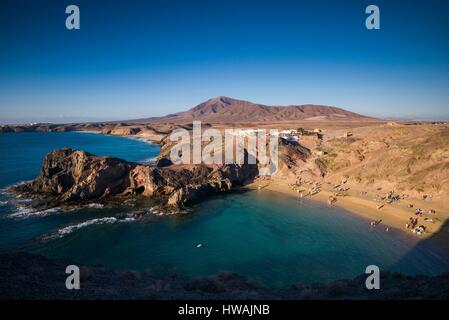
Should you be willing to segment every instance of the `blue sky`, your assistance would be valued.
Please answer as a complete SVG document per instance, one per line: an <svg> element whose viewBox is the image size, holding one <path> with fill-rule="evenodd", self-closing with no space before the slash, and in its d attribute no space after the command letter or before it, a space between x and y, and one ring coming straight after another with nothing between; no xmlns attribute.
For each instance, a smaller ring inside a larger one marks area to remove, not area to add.
<svg viewBox="0 0 449 320"><path fill-rule="evenodd" d="M187 0L141 1L69 0L38 1L6 0L0 3L0 123L49 121L53 122L124 119L162 115L184 110L212 97L222 95L260 103L281 105L310 103L332 105L371 116L429 119L449 119L449 1L442 0L418 1L368 1L346 0L335 1ZM365 7L370 4L379 5L381 12L381 30L368 31L365 27ZM65 30L65 6L77 3L81 12L81 30Z"/></svg>

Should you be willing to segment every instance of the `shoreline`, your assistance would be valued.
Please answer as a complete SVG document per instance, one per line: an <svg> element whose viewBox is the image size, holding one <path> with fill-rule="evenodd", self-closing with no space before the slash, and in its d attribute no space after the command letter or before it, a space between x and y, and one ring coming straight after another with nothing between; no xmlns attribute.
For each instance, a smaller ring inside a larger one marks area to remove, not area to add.
<svg viewBox="0 0 449 320"><path fill-rule="evenodd" d="M367 220L368 224L371 221L382 221L374 228L384 228L382 229L393 228L399 230L411 238L419 240L429 240L438 247L449 252L449 227L444 227L445 221L449 221L449 208L445 208L441 201L424 201L413 198L386 205L379 210L377 207L380 204L370 197L377 192L372 190L367 190L361 186L348 183L350 190L344 197L338 197L337 201L330 205L339 207L350 213ZM261 184L263 189L284 193L291 196L298 197L298 193L290 188L285 180L276 178L268 180L261 180L257 179L244 187L253 190L258 190ZM430 208L437 209L437 218L426 215L420 217L418 225L422 224L426 226L426 233L419 235L413 233L410 229L406 229L405 225L410 217L415 217L414 213L417 208L421 208L427 212ZM336 191L323 183L322 191L314 195L308 196L304 198L327 204L329 199ZM149 137L136 135L111 135L131 139L135 139L150 144L159 144L159 142L153 140ZM424 217L432 218L439 220L432 223L423 222ZM406 208L406 203L415 202L414 208ZM88 131L92 133L105 134L98 131ZM366 196L360 196L361 192L366 192Z"/></svg>
<svg viewBox="0 0 449 320"><path fill-rule="evenodd" d="M122 137L128 139L138 140L145 143L153 145L157 145L160 143L155 140L151 139L152 138L146 135L125 135L111 134L107 134L100 132L102 131L88 130L76 130L70 132L85 133L98 134L107 136Z"/></svg>
<svg viewBox="0 0 449 320"><path fill-rule="evenodd" d="M348 182L344 187L348 187L349 191L345 191L343 196L336 197L337 201L329 206L337 206L352 214L356 215L367 220L368 225L372 221L380 221L374 228L381 228L385 233L387 228L394 228L415 239L419 242L423 240L429 240L433 246L437 247L449 252L449 228L445 222L449 221L449 209L442 199L422 200L412 197L388 204L383 206L380 210L376 207L381 203L373 199L380 194L384 194L386 190L381 191L369 189L355 183ZM256 179L251 183L245 186L248 189L258 190L260 188L286 194L291 196L298 197L298 191L292 189L289 185L287 180L282 180L273 176L270 180L260 179ZM415 209L420 208L427 212L431 209L436 210L436 215L431 215L425 214L420 217L418 225L425 225L426 229L425 234L418 235L405 228L405 224L409 222L409 217L415 217ZM76 130L72 132L88 133L122 137L128 139L137 140L147 144L155 145L159 145L159 142L153 140L146 134L127 135L125 134L107 134L97 130ZM336 190L332 186L329 182L321 184L321 191L311 196L307 196L303 198L324 203L328 203L329 197L334 196ZM424 218L432 218L434 222L425 221ZM414 204L413 208L406 207L410 202Z"/></svg>
<svg viewBox="0 0 449 320"><path fill-rule="evenodd" d="M86 131L82 130L84 131L73 131L71 132L98 134L106 136L119 137L120 137L131 140L139 141L148 145L152 145L153 146L157 145L160 148L159 142L152 140L148 137L142 136L121 135L111 134L107 134L103 133L100 131ZM138 162L146 165L152 165L156 163L159 156L159 153L157 156L140 161Z"/></svg>
<svg viewBox="0 0 449 320"><path fill-rule="evenodd" d="M449 255L444 253L449 252L449 243L448 241L449 233L444 223L449 220L449 214L445 211L438 210L438 223L430 223L422 222L423 218L419 218L421 224L426 225L426 232L421 235L417 235L410 230L405 228L408 218L414 216L414 210L419 206L406 210L405 206L409 201L402 200L397 204L390 204L379 210L375 207L378 203L370 199L368 195L364 197L354 195L355 188L351 186L352 192L344 197L339 197L335 203L329 205L328 200L334 192L324 186L322 191L312 196L304 196L303 199L318 202L322 204L326 204L330 208L334 206L365 220L368 224L372 221L381 220L380 224L373 228L381 228L382 232L398 231L409 238L417 244L425 241L432 250L435 256L449 266ZM246 187L251 190L265 190L273 192L277 192L297 198L299 197L298 192L291 189L286 181L279 181L278 179L266 180L261 180L257 179ZM439 208L439 204L431 203L435 207ZM419 200L413 198L413 202L418 202ZM388 227L391 231L385 231Z"/></svg>

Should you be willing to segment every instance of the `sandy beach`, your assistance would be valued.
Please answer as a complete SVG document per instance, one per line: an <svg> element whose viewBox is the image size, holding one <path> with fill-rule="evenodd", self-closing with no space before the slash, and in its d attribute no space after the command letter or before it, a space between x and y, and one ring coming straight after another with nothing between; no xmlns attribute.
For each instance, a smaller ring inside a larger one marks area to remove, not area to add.
<svg viewBox="0 0 449 320"><path fill-rule="evenodd" d="M297 187L292 187L292 181L273 177L269 179L259 179L246 186L250 189L263 189L282 193L297 197L301 194L306 198L326 203L333 206L338 206L367 220L367 224L373 221L380 222L375 227L388 232L388 228L394 228L402 231L418 239L428 239L449 250L449 227L444 225L449 219L449 205L444 197L432 197L424 200L411 195L407 198L387 204L378 200L379 196L386 195L387 189L381 190L373 188L367 188L353 181L348 181L344 186L347 191L339 192L340 196L335 197L336 190L330 180L320 182L320 192L313 195L307 195L312 186L304 185ZM129 135L125 133L112 131L110 134L127 138L136 139L152 144L159 144L160 136L148 131L142 131L135 135ZM412 228L407 229L406 225L410 218L418 218L417 226L424 225L426 229L424 233L420 234L412 232ZM424 213L420 216L415 215L416 209L422 209ZM87 132L101 134L106 132L90 130L78 132ZM331 204L327 203L332 196L336 200ZM434 210L436 214L429 214L429 210Z"/></svg>
<svg viewBox="0 0 449 320"><path fill-rule="evenodd" d="M337 200L330 205L327 200L336 193L330 185L323 183L320 192L312 196L304 196L307 192L299 192L290 186L288 181L279 179L258 179L247 187L251 189L268 190L282 193L297 197L302 193L304 198L326 203L330 206L338 206L367 220L367 225L372 221L382 221L375 227L389 233L394 229L400 230L417 239L426 240L439 248L443 250L449 250L448 238L449 236L449 229L445 223L449 218L449 211L442 199L423 200L421 199L411 198L384 205L381 209L377 209L380 203L375 200L375 195L381 193L376 190L362 190L356 186L348 184L349 190L345 192L345 196L336 197ZM419 235L404 227L409 221L409 217L418 217L418 225L423 225L427 228L423 234ZM417 208L423 209L426 214L419 217L414 214ZM427 214L430 209L434 209L436 213L431 215ZM425 217L433 220L431 221L425 221ZM413 208L408 207L409 204L413 204Z"/></svg>

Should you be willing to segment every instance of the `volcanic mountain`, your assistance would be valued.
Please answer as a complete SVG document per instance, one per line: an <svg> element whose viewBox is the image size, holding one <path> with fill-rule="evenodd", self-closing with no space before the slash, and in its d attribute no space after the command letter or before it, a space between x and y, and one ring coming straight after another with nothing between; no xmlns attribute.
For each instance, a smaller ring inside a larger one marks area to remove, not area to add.
<svg viewBox="0 0 449 320"><path fill-rule="evenodd" d="M310 120L355 121L371 121L375 119L342 109L337 107L307 104L303 105L275 106L264 105L222 96L220 96L206 101L186 111L173 114L158 118L140 119L139 121L183 123L189 123L195 120L212 123L261 122L282 122L287 121Z"/></svg>

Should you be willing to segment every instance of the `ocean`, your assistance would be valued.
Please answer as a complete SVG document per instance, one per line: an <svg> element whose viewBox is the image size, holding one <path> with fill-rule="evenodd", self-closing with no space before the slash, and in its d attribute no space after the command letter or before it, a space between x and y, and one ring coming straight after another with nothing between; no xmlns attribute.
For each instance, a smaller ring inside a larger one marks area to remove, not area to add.
<svg viewBox="0 0 449 320"><path fill-rule="evenodd" d="M69 258L81 264L100 264L111 268L145 270L160 273L174 271L187 276L204 276L226 271L238 273L270 287L285 287L297 283L308 284L350 278L364 273L367 265L376 265L382 270L431 275L449 271L447 265L430 252L426 246L419 245L403 232L394 229L387 232L382 228L371 229L368 222L337 207L330 208L324 204L267 191L259 190L214 196L194 206L188 213L177 215L151 210L144 220L122 220L115 217L146 206L144 200L136 205L101 203L67 209L56 208L44 211L34 211L26 208L27 200L7 193L6 187L37 177L44 155L55 148L69 147L85 150L93 154L113 156L130 161L144 163L157 156L160 147L139 140L88 133L69 132L65 133L20 133L0 135L0 252L23 251L39 254L53 258Z"/></svg>

